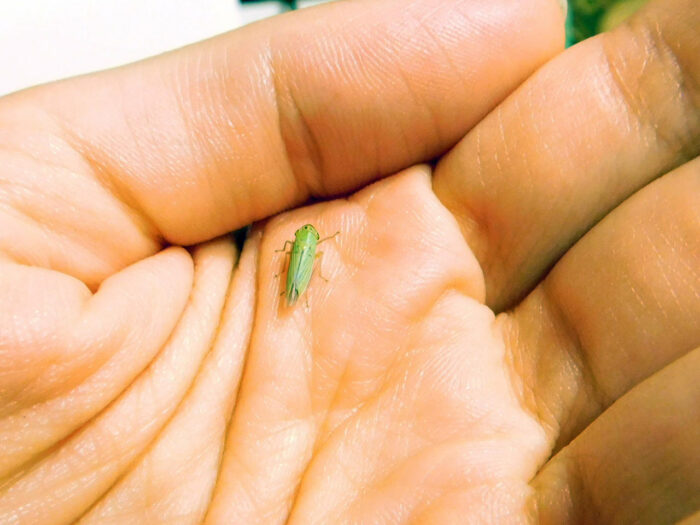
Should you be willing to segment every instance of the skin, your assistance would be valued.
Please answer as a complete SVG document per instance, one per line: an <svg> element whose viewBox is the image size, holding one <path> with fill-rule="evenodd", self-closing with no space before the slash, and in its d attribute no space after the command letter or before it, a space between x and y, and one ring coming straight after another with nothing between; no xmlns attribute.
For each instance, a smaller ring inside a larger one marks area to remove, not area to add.
<svg viewBox="0 0 700 525"><path fill-rule="evenodd" d="M670 523L700 519L700 300L700 110L700 5L694 0L654 0L623 26L563 52L563 13L551 0L357 0L301 11L131 66L19 92L0 102L0 523L87 523ZM324 265L334 275L329 284L307 289L311 306L279 314L279 248L299 223L344 234L326 250ZM240 255L226 233L258 220Z"/></svg>

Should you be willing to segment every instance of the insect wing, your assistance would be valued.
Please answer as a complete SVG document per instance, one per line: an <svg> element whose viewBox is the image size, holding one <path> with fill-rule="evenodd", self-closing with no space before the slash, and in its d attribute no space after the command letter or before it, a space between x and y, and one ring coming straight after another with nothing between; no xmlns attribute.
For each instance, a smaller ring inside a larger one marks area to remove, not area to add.
<svg viewBox="0 0 700 525"><path fill-rule="evenodd" d="M291 253L287 279L286 296L288 305L292 306L302 294L306 291L312 274L314 259L314 246L295 243Z"/></svg>
<svg viewBox="0 0 700 525"><path fill-rule="evenodd" d="M286 293L287 304L291 306L295 303L299 296L298 290L296 287L296 277L300 256L300 250L298 244L294 242L290 255L289 265L287 270Z"/></svg>
<svg viewBox="0 0 700 525"><path fill-rule="evenodd" d="M309 246L304 246L300 251L298 257L299 261L295 271L294 280L295 287L299 295L302 295L306 290L312 275L314 259L314 249Z"/></svg>

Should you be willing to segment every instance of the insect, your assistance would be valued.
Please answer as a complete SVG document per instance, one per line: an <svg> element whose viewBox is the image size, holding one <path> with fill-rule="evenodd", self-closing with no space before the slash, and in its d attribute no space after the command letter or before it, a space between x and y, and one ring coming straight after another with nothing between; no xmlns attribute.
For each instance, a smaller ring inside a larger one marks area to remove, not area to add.
<svg viewBox="0 0 700 525"><path fill-rule="evenodd" d="M290 255L289 265L287 271L286 287L285 292L287 306L293 306L301 295L306 291L312 274L314 262L317 257L321 256L323 252L316 253L317 245L340 234L339 232L321 239L319 233L313 225L307 224L296 230L294 241L285 241L284 247L276 252L284 252ZM319 273L323 279L328 280L321 274L319 268ZM291 249L287 251L287 245L291 245Z"/></svg>

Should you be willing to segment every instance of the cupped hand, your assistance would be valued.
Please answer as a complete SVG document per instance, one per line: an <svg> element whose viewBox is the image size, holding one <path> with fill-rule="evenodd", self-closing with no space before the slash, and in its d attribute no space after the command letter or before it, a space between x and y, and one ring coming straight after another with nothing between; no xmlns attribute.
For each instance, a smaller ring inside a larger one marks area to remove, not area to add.
<svg viewBox="0 0 700 525"><path fill-rule="evenodd" d="M563 16L555 0L370 0L336 3L274 19L139 64L13 94L0 101L0 523L470 523L672 523L700 509L700 146L700 6L693 0L655 1L625 25L562 53ZM307 293L293 308L283 304L285 254L277 252L305 222L336 238L325 242ZM228 232L255 223L240 254Z"/></svg>

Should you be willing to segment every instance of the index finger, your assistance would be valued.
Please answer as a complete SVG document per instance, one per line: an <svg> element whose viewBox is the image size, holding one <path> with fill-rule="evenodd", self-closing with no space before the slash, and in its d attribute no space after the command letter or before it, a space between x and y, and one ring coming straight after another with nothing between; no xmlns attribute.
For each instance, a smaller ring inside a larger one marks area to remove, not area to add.
<svg viewBox="0 0 700 525"><path fill-rule="evenodd" d="M528 75L563 46L563 16L556 0L411 0L374 0L334 3L272 19L142 63L19 93L0 101L0 153L29 149L34 161L51 164L91 182L77 192L74 178L59 177L30 182L21 205L32 207L32 197L50 183L73 210L85 208L91 216L113 211L114 217L75 242L99 256L94 268L75 269L69 261L59 265L65 251L54 249L46 258L63 270L96 280L110 268L104 261L113 251L121 266L158 248L158 238L181 245L203 241L300 203L311 197L339 194L445 151ZM80 214L64 227L74 233L91 229ZM25 250L51 250L52 230L48 236ZM27 260L10 242L0 244L14 259ZM23 168L7 175L17 181L33 168ZM39 223L52 223L42 203ZM111 232L121 240L115 246L107 245ZM117 200L117 204L93 204L100 199ZM63 201L55 203L52 213L60 213Z"/></svg>

